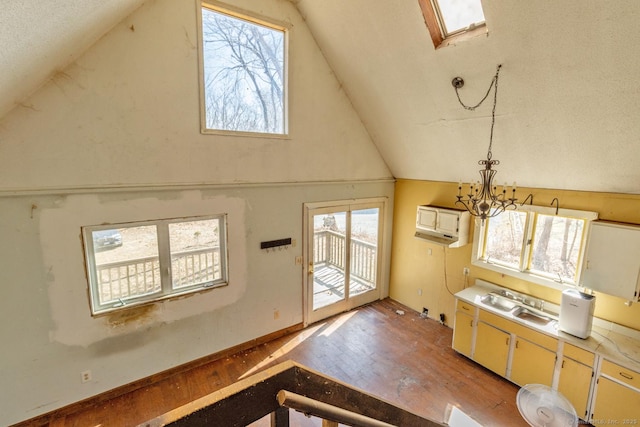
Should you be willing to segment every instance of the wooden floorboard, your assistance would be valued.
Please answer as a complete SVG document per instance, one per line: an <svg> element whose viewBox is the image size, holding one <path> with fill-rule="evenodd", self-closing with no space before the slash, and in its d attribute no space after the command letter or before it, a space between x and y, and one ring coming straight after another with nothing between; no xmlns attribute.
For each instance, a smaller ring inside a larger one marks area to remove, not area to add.
<svg viewBox="0 0 640 427"><path fill-rule="evenodd" d="M237 381L247 376L283 361L290 359L317 371L359 388L420 415L438 421L443 421L447 404L455 405L485 426L526 426L517 409L515 402L518 387L451 350L452 330L433 320L421 318L418 313L391 300L386 299L318 323L302 330L228 357L215 361L97 405L92 408L58 418L54 416L48 425L58 427L85 426L133 426ZM319 421L292 414L292 426L320 426ZM260 420L254 426L268 426L267 420ZM396 310L404 310L404 315L398 314Z"/></svg>

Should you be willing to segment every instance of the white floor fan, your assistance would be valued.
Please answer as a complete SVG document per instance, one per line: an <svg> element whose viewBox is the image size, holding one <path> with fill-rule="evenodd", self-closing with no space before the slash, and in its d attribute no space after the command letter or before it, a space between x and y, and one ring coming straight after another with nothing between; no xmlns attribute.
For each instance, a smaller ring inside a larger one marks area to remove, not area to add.
<svg viewBox="0 0 640 427"><path fill-rule="evenodd" d="M547 386L539 384L527 384L518 391L516 398L517 407L521 415L530 426L537 427L576 427L578 424L578 418L575 410L569 401L560 393Z"/></svg>

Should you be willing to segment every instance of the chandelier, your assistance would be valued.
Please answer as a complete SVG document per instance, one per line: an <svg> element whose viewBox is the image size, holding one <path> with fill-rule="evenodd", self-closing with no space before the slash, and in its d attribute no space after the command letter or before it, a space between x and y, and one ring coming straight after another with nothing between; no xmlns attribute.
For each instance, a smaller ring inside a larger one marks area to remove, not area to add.
<svg viewBox="0 0 640 427"><path fill-rule="evenodd" d="M459 103L467 110L473 111L485 101L493 88L494 92L490 137L486 160L481 160L477 163L485 168L480 170L481 181L471 182L467 194L462 194L463 184L459 182L456 204L460 204L474 216L478 217L483 221L488 218L496 216L508 209L517 207L515 198L516 186L515 181L511 189L511 197L507 197L507 185L502 186L500 191L493 181L497 171L492 167L500 164L499 160L492 159L492 148L497 98L498 81L501 64L498 67L487 92L480 102L474 106L468 106L463 103L457 90L464 86L464 80L460 77L455 77L452 81Z"/></svg>

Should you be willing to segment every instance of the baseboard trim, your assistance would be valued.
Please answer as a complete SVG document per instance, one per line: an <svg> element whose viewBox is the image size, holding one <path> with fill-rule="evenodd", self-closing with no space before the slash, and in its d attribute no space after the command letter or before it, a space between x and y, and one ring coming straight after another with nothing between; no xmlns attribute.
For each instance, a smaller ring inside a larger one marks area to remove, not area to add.
<svg viewBox="0 0 640 427"><path fill-rule="evenodd" d="M49 426L53 421L90 408L133 391L149 386L181 373L194 369L215 361L252 348L298 331L304 328L302 322L294 325L220 351L155 374L68 405L16 424L10 427L32 427Z"/></svg>

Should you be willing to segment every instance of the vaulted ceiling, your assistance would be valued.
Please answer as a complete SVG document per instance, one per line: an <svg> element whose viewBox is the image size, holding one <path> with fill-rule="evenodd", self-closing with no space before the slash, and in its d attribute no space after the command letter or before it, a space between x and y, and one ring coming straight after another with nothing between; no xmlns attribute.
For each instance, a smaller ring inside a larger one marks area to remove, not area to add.
<svg viewBox="0 0 640 427"><path fill-rule="evenodd" d="M463 77L466 83L459 93L467 104L475 104L485 93L498 64L502 64L492 157L501 161L497 181L544 188L640 193L640 81L637 77L640 66L640 32L636 31L640 8L638 0L607 2L596 0L483 1L489 34L436 50L429 37L417 0L392 1L348 0L291 0L301 13L388 166L396 178L450 181L477 179L477 161L486 156L491 118L490 101L472 113L460 107L450 82L455 75ZM0 13L0 117L25 100L29 94L89 48L98 38L140 6L145 0L61 0L47 2L26 0L6 3Z"/></svg>
<svg viewBox="0 0 640 427"><path fill-rule="evenodd" d="M66 66L82 54L110 29L144 3L144 0L61 0L51 1L22 0L3 2L0 14L0 91L0 117L22 102L58 71L63 71Z"/></svg>

